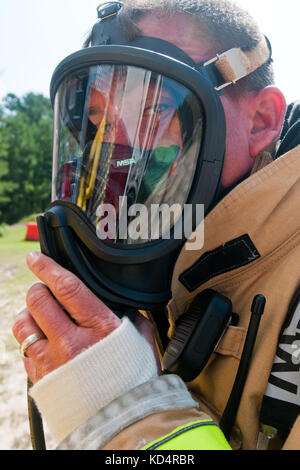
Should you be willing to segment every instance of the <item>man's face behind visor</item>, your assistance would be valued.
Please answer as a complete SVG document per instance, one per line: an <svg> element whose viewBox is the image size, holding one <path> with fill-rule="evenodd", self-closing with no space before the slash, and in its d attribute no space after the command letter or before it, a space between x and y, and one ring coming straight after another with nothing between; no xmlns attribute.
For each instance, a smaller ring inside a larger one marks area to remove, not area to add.
<svg viewBox="0 0 300 470"><path fill-rule="evenodd" d="M103 204L109 204L115 209L117 226L122 215L121 211L126 211L135 204L143 204L150 213L152 205L177 204L182 208L187 201L192 183L202 138L203 116L200 103L190 90L170 79L142 68L122 65L100 65L80 70L65 79L60 86L57 94L55 106L56 113L55 128L57 137L54 152L54 171L53 200L62 200L74 203L82 209L96 228L103 215ZM114 236L107 236L113 241L118 241L118 226ZM126 214L127 224L133 219ZM181 209L175 217L180 217ZM125 196L121 205L119 202Z"/></svg>
<svg viewBox="0 0 300 470"><path fill-rule="evenodd" d="M112 138L117 144L136 148L150 150L157 146L177 144L180 149L183 142L177 110L179 101L184 101L174 93L166 85L162 86L161 80L155 79L150 72L148 77L143 77L142 83L134 83L134 77L124 82L124 78L117 73L110 71L94 82L87 99L87 111L89 119L98 130L104 119L106 126L103 141L111 142ZM113 128L115 135L111 136ZM135 69L135 76L138 70Z"/></svg>

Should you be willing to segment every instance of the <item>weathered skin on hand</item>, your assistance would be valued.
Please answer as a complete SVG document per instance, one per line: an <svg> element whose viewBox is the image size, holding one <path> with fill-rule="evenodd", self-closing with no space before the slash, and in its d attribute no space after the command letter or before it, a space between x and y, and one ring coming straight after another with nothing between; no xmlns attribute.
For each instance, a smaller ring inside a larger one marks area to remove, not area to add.
<svg viewBox="0 0 300 470"><path fill-rule="evenodd" d="M44 333L46 338L38 341L29 347L26 352L27 357L23 359L29 379L34 383L60 366L64 364L89 347L106 337L121 324L121 320L74 275L60 266L51 259L40 253L36 252L28 254L27 265L42 283L37 283L30 288L27 295L27 307L16 317L13 327L13 333L19 343L33 333ZM137 326L154 347L153 335L150 323L141 316L137 321Z"/></svg>

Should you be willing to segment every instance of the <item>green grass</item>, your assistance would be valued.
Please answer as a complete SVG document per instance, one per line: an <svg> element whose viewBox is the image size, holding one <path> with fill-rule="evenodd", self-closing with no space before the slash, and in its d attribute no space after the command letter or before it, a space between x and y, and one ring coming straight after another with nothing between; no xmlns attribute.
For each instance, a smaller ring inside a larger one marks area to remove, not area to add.
<svg viewBox="0 0 300 470"><path fill-rule="evenodd" d="M5 287L6 292L12 295L16 294L22 286L26 285L32 281L36 281L35 277L29 270L26 264L26 256L29 251L40 251L40 247L39 242L25 241L26 231L26 224L19 224L10 227L6 227L3 235L0 239L0 265L8 265L16 268L17 273L14 279L1 281L2 286Z"/></svg>
<svg viewBox="0 0 300 470"><path fill-rule="evenodd" d="M0 330L5 340L5 345L6 351L14 350L18 347L16 341L13 337L11 330L14 318L26 305L26 294L30 286L39 281L28 268L26 262L26 256L29 251L40 251L39 242L25 241L26 231L26 224L20 223L13 226L6 226L3 234L0 238Z"/></svg>

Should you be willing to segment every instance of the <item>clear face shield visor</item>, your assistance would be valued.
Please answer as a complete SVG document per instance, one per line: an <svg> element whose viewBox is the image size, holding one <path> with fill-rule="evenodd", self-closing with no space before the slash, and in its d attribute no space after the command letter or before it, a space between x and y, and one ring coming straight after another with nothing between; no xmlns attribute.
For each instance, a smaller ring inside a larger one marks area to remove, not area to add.
<svg viewBox="0 0 300 470"><path fill-rule="evenodd" d="M82 210L96 230L99 239L121 244L144 243L163 236L165 231L170 229L158 215L163 204L172 207L171 226L180 218L191 189L202 144L205 120L201 102L190 89L170 78L142 67L127 65L103 64L78 69L67 75L58 87L55 98L55 130L52 201L60 200L74 204Z"/></svg>

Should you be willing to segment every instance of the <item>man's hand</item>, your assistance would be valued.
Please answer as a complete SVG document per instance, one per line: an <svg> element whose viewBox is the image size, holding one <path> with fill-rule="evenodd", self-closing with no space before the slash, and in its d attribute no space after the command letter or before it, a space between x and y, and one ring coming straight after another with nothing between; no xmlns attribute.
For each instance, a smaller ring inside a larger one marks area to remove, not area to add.
<svg viewBox="0 0 300 470"><path fill-rule="evenodd" d="M44 284L38 283L31 287L27 295L27 307L16 317L13 327L13 333L18 342L22 343L27 337L35 333L43 333L46 337L31 345L27 350L24 362L27 373L33 384L40 379L60 366L64 364L86 349L107 336L121 324L121 320L81 282L77 277L60 266L51 259L40 253L35 252L29 254L27 258L28 267Z"/></svg>

